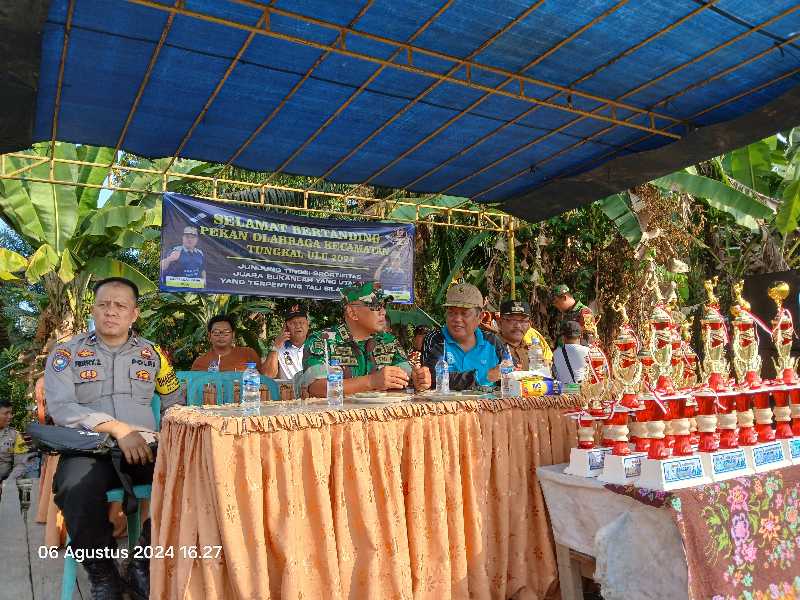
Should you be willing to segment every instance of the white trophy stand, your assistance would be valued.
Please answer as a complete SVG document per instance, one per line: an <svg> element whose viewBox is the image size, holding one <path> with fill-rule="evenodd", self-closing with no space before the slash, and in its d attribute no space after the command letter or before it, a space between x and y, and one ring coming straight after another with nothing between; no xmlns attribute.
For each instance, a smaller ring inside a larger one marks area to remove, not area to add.
<svg viewBox="0 0 800 600"><path fill-rule="evenodd" d="M775 440L771 442L764 442L749 446L742 446L748 467L755 473L761 473L792 465L791 462L784 453L784 447L780 440ZM753 427L754 415L752 411L743 411L738 413L739 427ZM771 413L771 409L756 409L759 413L762 410L767 410Z"/></svg>
<svg viewBox="0 0 800 600"><path fill-rule="evenodd" d="M642 474L635 484L638 487L661 491L669 491L708 483L712 480L705 473L701 459L697 454L690 456L675 456L664 459L644 459L641 464ZM648 437L652 440L663 439L665 426L664 421L650 421L648 425Z"/></svg>
<svg viewBox="0 0 800 600"><path fill-rule="evenodd" d="M705 472L716 482L738 477L752 475L754 472L747 463L744 450L740 447L730 449L719 449L713 452L700 452L699 455L702 461ZM723 413L718 415L698 416L698 431L714 431L711 421L713 418L713 425L718 425L720 429L735 430L738 416L734 413L725 414Z"/></svg>
<svg viewBox="0 0 800 600"><path fill-rule="evenodd" d="M572 448L570 454L570 463L563 473L581 477L595 477L599 476L603 469L605 459L611 452L611 448L597 448L593 447L588 449L578 448ZM594 443L594 426L580 426L580 420L588 420L585 416L579 419L578 436L579 442Z"/></svg>
<svg viewBox="0 0 800 600"><path fill-rule="evenodd" d="M647 454L642 452L632 453L625 455L616 455L612 452L605 457L603 470L598 479L605 483L624 485L632 483L640 477L642 460L646 458ZM605 425L604 430L604 437L615 442L628 442L629 429L627 425ZM622 412L630 412L626 410Z"/></svg>

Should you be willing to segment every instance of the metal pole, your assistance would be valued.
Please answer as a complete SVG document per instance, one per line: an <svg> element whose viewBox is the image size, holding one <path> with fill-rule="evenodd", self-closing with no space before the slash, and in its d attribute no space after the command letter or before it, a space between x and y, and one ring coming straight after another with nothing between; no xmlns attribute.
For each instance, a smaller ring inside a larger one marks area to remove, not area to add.
<svg viewBox="0 0 800 600"><path fill-rule="evenodd" d="M509 222L507 231L508 249L509 269L511 282L510 293L511 300L516 300L515 261L515 222L514 217L509 217Z"/></svg>

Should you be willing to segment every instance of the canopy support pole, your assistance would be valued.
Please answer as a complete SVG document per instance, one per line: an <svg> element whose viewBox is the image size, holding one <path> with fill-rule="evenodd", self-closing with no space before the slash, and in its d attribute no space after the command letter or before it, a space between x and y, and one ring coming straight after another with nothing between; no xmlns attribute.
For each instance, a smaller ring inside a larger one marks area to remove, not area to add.
<svg viewBox="0 0 800 600"><path fill-rule="evenodd" d="M510 288L510 300L516 300L516 284L515 261L515 221L514 217L509 217L507 232L509 270L511 283Z"/></svg>

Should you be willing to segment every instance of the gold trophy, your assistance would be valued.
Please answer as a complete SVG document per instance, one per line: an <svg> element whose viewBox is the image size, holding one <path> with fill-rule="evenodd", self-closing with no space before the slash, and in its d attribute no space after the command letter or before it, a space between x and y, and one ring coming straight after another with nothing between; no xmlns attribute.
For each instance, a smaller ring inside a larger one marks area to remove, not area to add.
<svg viewBox="0 0 800 600"><path fill-rule="evenodd" d="M785 440L784 453L796 463L800 462L800 439L796 443L788 442L798 434L793 430L800 429L800 389L795 372L797 359L790 356L794 332L793 318L790 312L782 306L790 291L789 284L780 280L768 289L768 296L775 302L777 312L771 323L772 327L771 336L779 359L773 361L777 378L776 385L773 389L773 398L775 402L774 414L776 423L776 439Z"/></svg>
<svg viewBox="0 0 800 600"><path fill-rule="evenodd" d="M641 460L646 457L646 452L630 453L628 433L632 430L636 436L646 436L646 425L641 422L631 421L629 430L629 416L636 415L640 408L639 393L643 369L637 355L639 342L633 330L630 326L626 308L617 298L611 307L620 315L621 323L620 329L614 341L611 362L613 379L621 390L618 401L612 404L609 415L604 421L604 433L603 438L611 442L612 453L606 456L603 471L599 478L604 483L625 484L632 482L641 475Z"/></svg>

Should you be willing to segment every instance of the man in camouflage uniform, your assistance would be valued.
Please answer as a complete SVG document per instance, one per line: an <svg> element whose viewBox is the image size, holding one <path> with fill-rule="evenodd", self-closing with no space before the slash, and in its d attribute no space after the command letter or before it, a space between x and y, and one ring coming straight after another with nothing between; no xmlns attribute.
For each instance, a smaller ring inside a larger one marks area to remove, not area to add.
<svg viewBox="0 0 800 600"><path fill-rule="evenodd" d="M303 366L304 370L303 385L311 396L322 397L326 396L327 374L325 359L325 344L327 343L329 360L338 360L344 375L344 395L360 392L405 389L411 380L415 387L430 385L429 376L424 370L412 367L398 341L391 333L385 332L385 304L393 299L385 296L378 282L368 282L341 289L344 306L344 323L326 330L313 332L308 336L304 346Z"/></svg>
<svg viewBox="0 0 800 600"><path fill-rule="evenodd" d="M96 283L92 312L96 331L80 334L56 346L48 358L45 369L45 390L49 412L56 425L112 435L124 456L121 471L131 476L133 484L148 484L152 483L156 423L151 407L154 392L161 395L161 410L185 401L174 371L159 347L133 333L131 327L138 317L138 287L124 278L110 278ZM63 513L73 551L82 550L87 558L82 562L92 586L92 598L122 598L122 584L113 558L115 543L107 516L106 492L122 484L109 456L77 456L61 455L54 478L55 501ZM149 561L140 559L132 561L128 571L129 592L133 598L147 598L149 593ZM150 545L150 520L143 523L141 545Z"/></svg>
<svg viewBox="0 0 800 600"><path fill-rule="evenodd" d="M558 284L551 289L551 299L552 305L560 312L560 319L557 328L558 335L557 342L557 346L561 346L564 342L561 333L566 323L570 321L574 321L579 323L583 331L580 343L583 345L589 345L591 338L590 334L585 330L585 317L592 314L592 310L573 297L568 286L564 284Z"/></svg>

